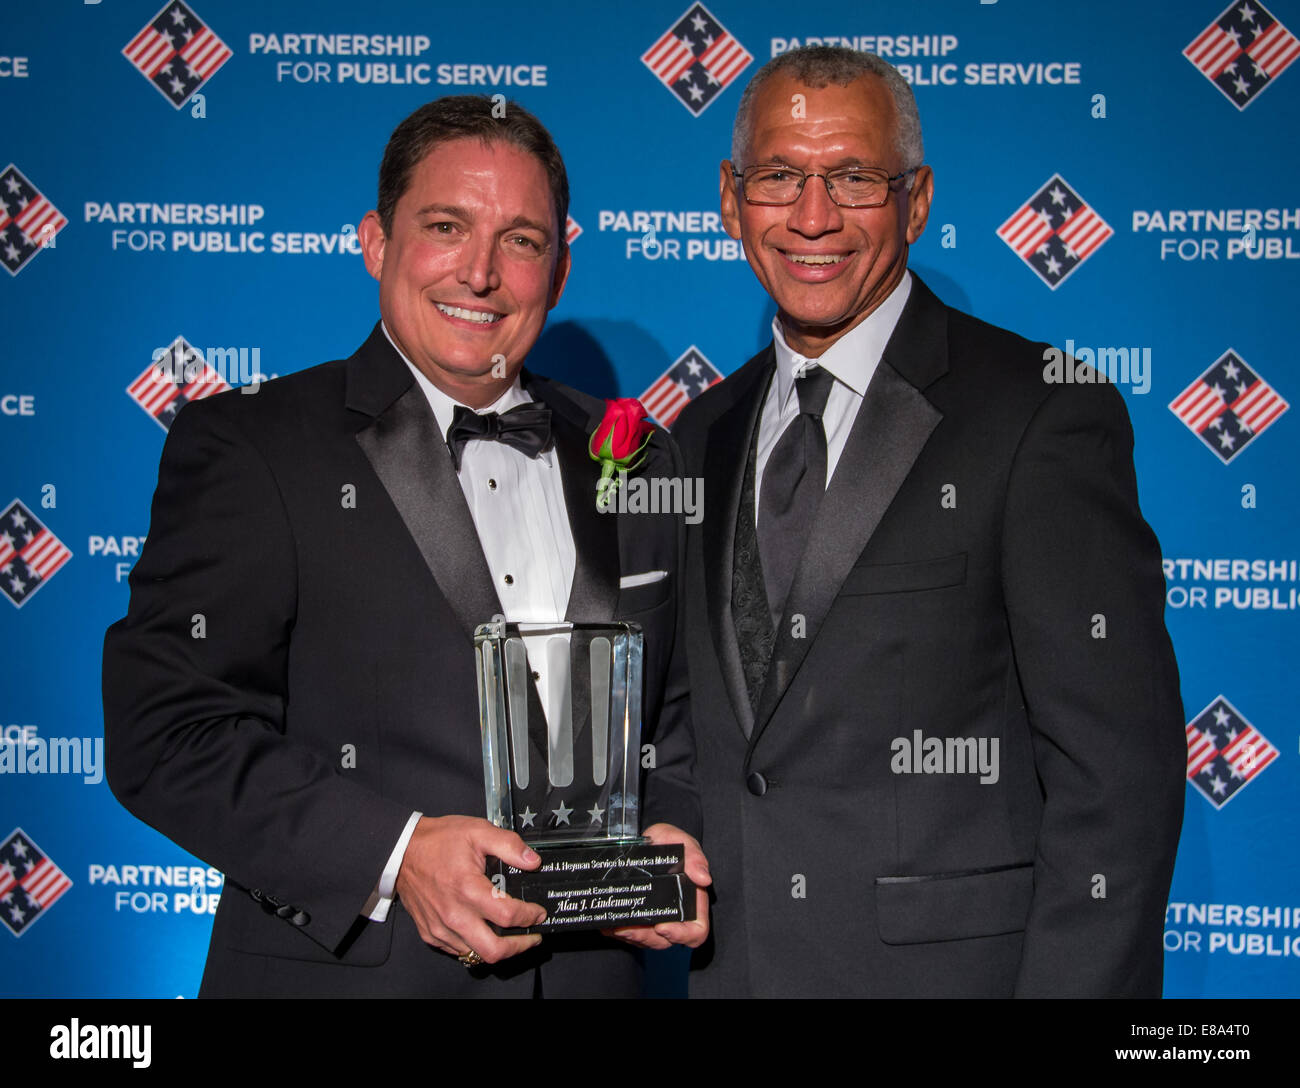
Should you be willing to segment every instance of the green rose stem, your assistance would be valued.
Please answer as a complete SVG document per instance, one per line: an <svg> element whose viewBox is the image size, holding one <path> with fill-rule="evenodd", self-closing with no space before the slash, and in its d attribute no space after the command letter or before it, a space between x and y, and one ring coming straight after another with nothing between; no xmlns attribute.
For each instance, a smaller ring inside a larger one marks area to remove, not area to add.
<svg viewBox="0 0 1300 1088"><path fill-rule="evenodd" d="M597 485L597 508L603 512L608 508L621 481L619 477L615 477L616 470L626 474L640 465L645 457L646 450L653 435L653 430L647 433L640 446L626 457L619 459L612 457L613 430L605 438L598 453L592 456L601 463L601 475Z"/></svg>
<svg viewBox="0 0 1300 1088"><path fill-rule="evenodd" d="M601 460L601 474L597 487L597 507L602 511L606 510L612 501L614 493L617 488L619 481L613 478L616 468L615 462L611 460Z"/></svg>

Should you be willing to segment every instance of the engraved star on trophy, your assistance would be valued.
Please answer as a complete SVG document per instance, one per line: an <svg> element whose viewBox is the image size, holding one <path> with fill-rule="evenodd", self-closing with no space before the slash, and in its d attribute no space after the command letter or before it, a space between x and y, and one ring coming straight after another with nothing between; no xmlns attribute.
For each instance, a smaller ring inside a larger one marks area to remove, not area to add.
<svg viewBox="0 0 1300 1088"><path fill-rule="evenodd" d="M498 617L474 630L487 817L494 825L514 830L543 858L539 870L523 871L492 858L487 872L508 895L545 906L548 918L538 926L504 932L562 932L694 919L695 887L684 872L684 847L655 845L639 835L641 701L643 681L643 635L636 623L506 623Z"/></svg>

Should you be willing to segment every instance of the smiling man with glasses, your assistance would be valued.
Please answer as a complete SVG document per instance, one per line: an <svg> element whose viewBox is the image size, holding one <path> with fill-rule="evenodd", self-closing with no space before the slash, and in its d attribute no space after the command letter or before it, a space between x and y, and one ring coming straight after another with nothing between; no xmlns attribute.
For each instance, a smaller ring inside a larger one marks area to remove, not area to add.
<svg viewBox="0 0 1300 1088"><path fill-rule="evenodd" d="M696 773L716 899L712 939L695 954L692 993L719 996L1159 996L1163 913L1182 817L1185 748L1176 664L1164 625L1160 548L1138 509L1129 421L1122 398L1106 384L1049 384L1038 345L945 306L907 266L909 250L925 229L934 192L914 97L900 73L873 55L820 46L787 52L762 68L745 91L719 178L722 218L776 307L771 344L687 407L674 427L690 476L703 476L711 498L702 524L687 528L686 637L675 661L692 694Z"/></svg>

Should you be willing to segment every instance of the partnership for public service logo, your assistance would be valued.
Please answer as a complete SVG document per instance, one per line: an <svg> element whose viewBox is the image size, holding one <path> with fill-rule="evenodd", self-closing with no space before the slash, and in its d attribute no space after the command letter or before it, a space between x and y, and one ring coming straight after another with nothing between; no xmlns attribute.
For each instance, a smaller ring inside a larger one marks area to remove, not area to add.
<svg viewBox="0 0 1300 1088"><path fill-rule="evenodd" d="M1048 287L1055 290L1115 232L1064 180L1060 174L1055 174L997 230L997 234Z"/></svg>
<svg viewBox="0 0 1300 1088"><path fill-rule="evenodd" d="M53 577L72 555L71 551L16 498L0 516L0 592L16 607L20 608Z"/></svg>
<svg viewBox="0 0 1300 1088"><path fill-rule="evenodd" d="M169 429L178 412L186 404L232 388L219 371L209 364L203 355L180 335L127 387L127 394L165 430Z"/></svg>
<svg viewBox="0 0 1300 1088"><path fill-rule="evenodd" d="M670 427L687 404L706 389L722 380L722 375L693 344L657 379L638 397L649 414L665 427Z"/></svg>
<svg viewBox="0 0 1300 1088"><path fill-rule="evenodd" d="M1289 408L1288 402L1246 364L1235 351L1229 350L1170 403L1169 408L1204 444L1224 464L1229 463Z"/></svg>
<svg viewBox="0 0 1300 1088"><path fill-rule="evenodd" d="M20 936L37 920L72 886L72 882L21 828L16 828L0 845L0 919L13 936Z"/></svg>
<svg viewBox="0 0 1300 1088"><path fill-rule="evenodd" d="M1240 110L1244 110L1265 89L1300 55L1300 41L1260 4L1245 0L1229 7L1183 50L1183 55Z"/></svg>
<svg viewBox="0 0 1300 1088"><path fill-rule="evenodd" d="M698 117L753 60L751 55L702 4L696 3L643 54L641 60L659 80L694 116Z"/></svg>
<svg viewBox="0 0 1300 1088"><path fill-rule="evenodd" d="M232 56L232 52L189 6L177 0L172 0L122 49L123 55L178 110Z"/></svg>
<svg viewBox="0 0 1300 1088"><path fill-rule="evenodd" d="M1279 751L1221 694L1186 726L1188 751L1186 776L1188 780L1216 809L1220 809L1279 756Z"/></svg>
<svg viewBox="0 0 1300 1088"><path fill-rule="evenodd" d="M52 245L54 237L67 224L67 220L11 162L0 175L0 261L12 275L16 275L41 249Z"/></svg>

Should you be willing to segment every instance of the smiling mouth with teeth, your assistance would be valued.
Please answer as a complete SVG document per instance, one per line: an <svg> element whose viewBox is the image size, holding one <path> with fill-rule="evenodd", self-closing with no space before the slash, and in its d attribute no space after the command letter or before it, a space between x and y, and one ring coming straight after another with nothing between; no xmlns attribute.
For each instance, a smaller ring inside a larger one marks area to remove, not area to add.
<svg viewBox="0 0 1300 1088"><path fill-rule="evenodd" d="M504 316L503 314L472 310L440 303L435 304L439 311L450 316L480 324L487 325L497 322Z"/></svg>
<svg viewBox="0 0 1300 1088"><path fill-rule="evenodd" d="M845 254L801 254L785 253L786 258L793 262L810 265L827 265L840 263L847 258Z"/></svg>

